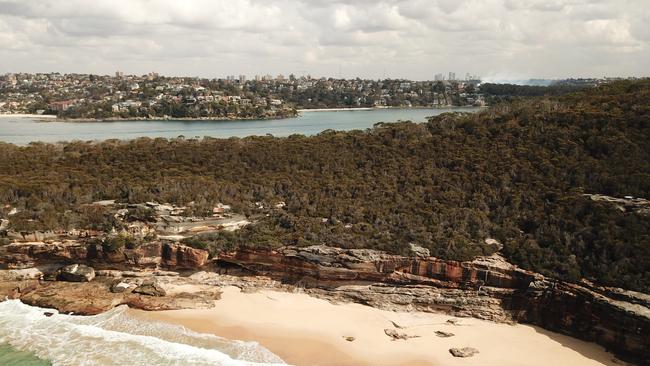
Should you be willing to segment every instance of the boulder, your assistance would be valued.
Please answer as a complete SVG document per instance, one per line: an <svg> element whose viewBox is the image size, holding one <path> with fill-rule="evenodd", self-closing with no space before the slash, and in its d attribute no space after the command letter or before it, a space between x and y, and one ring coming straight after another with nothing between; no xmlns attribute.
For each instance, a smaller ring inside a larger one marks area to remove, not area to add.
<svg viewBox="0 0 650 366"><path fill-rule="evenodd" d="M496 248L497 251L499 251L503 250L504 246L500 242L495 239L491 238L487 238L484 240L485 244L490 245Z"/></svg>
<svg viewBox="0 0 650 366"><path fill-rule="evenodd" d="M455 334L450 332L440 331L435 331L435 335L439 337L446 338L454 336Z"/></svg>
<svg viewBox="0 0 650 366"><path fill-rule="evenodd" d="M479 353L480 352L476 349L471 347L465 347L461 348L453 348L449 349L449 351L454 357L458 357L462 358L471 357Z"/></svg>
<svg viewBox="0 0 650 366"><path fill-rule="evenodd" d="M417 257L425 259L430 257L430 253L429 249L425 248L422 247L413 243L410 243L410 249L411 255Z"/></svg>
<svg viewBox="0 0 650 366"><path fill-rule="evenodd" d="M166 292L164 288L155 280L147 280L133 290L133 293L149 296L154 296L159 297L166 296Z"/></svg>
<svg viewBox="0 0 650 366"><path fill-rule="evenodd" d="M85 265L76 264L72 264L61 268L58 272L57 279L59 280L71 282L88 282L92 281L95 277L95 272L93 268Z"/></svg>
<svg viewBox="0 0 650 366"><path fill-rule="evenodd" d="M195 269L203 267L207 263L209 254L207 251L193 248L178 244L164 244L162 252L162 260L163 264L169 267Z"/></svg>
<svg viewBox="0 0 650 366"><path fill-rule="evenodd" d="M122 293L128 290L131 286L130 284L125 282L120 281L115 283L111 286L110 291L113 293Z"/></svg>
<svg viewBox="0 0 650 366"><path fill-rule="evenodd" d="M408 335L404 333L400 333L393 329L384 329L384 333L388 336L394 340L406 340L410 338L416 338L420 336L414 336Z"/></svg>
<svg viewBox="0 0 650 366"><path fill-rule="evenodd" d="M401 334L395 330L393 329L384 329L384 333L388 336L392 338L394 340L403 339L407 339L407 338L405 334Z"/></svg>

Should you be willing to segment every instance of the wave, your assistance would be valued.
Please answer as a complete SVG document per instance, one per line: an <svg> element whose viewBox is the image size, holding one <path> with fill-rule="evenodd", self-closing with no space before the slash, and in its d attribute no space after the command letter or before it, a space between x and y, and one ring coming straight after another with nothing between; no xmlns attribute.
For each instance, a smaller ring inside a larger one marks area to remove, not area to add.
<svg viewBox="0 0 650 366"><path fill-rule="evenodd" d="M144 321L128 316L126 306L121 306L102 314L94 316L78 316L61 314L54 310L35 307L24 304L18 300L8 300L0 303L0 343L8 344L15 349L31 353L50 362L55 366L78 365L214 365L232 366L247 365L286 365L281 359L256 342L249 342L230 340L213 335L194 332L180 326L170 324ZM53 313L49 318L45 312Z"/></svg>
<svg viewBox="0 0 650 366"><path fill-rule="evenodd" d="M48 361L40 359L31 353L19 351L14 349L7 345L0 344L0 365L7 366L52 366Z"/></svg>

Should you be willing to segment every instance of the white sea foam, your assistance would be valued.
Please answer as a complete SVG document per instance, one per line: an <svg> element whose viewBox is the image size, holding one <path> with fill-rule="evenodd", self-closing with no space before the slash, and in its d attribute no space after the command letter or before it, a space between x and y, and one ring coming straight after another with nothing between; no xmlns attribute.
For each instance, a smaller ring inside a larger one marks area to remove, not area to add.
<svg viewBox="0 0 650 366"><path fill-rule="evenodd" d="M9 300L0 303L0 343L6 343L19 350L30 352L57 365L225 365L285 365L281 359L255 342L232 341L212 335L193 332L183 327L169 324L143 321L130 317L125 313L126 307L119 307L100 315L87 317L61 314L54 310L39 308L26 305L17 300ZM50 318L43 314L48 311L54 313Z"/></svg>

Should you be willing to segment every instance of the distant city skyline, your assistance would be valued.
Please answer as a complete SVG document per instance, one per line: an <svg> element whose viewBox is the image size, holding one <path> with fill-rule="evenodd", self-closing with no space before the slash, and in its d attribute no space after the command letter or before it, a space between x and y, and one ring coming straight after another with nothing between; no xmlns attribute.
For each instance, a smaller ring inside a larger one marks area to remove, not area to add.
<svg viewBox="0 0 650 366"><path fill-rule="evenodd" d="M287 81L293 77L297 80L322 80L326 79L352 81L358 79L368 81L402 80L414 82L456 81L461 84L470 83L476 85L480 83L492 83L547 86L556 83L592 85L608 80L641 79L648 77L605 77L581 78L577 77L559 78L494 79L484 80L480 76L467 73L462 77L454 72L442 73L437 73L431 78L418 80L405 78L376 78L346 77L340 78L336 76L313 76L309 74L297 74L293 73L288 75L280 74L275 75L269 74L263 74L248 75L244 74L234 75L223 75L212 77L192 75L167 75L154 71L142 74L136 73L127 73L119 70L112 73L85 73L73 72L69 73L55 72L21 72L0 74L0 80L17 81L20 75L28 75L32 77L38 75L92 75L104 77L128 78L126 79L145 77L150 81L160 77L174 79L181 78L207 80L223 80L243 84L247 82Z"/></svg>
<svg viewBox="0 0 650 366"><path fill-rule="evenodd" d="M53 71L47 72L8 72L0 75L0 79L6 79L15 81L19 75L51 75L55 74L64 75L83 75L112 76L119 78L141 77L146 76L148 80L152 80L158 77L179 78L195 78L211 80L223 80L241 83L253 81L285 81L292 78L310 80L330 79L339 80L402 80L422 82L433 81L457 81L461 82L470 81L481 81L481 76L467 73L463 76L454 72L442 73L437 73L430 78L421 80L416 80L405 78L369 78L329 76L313 76L310 74L302 74L290 73L289 75L279 74L275 75L269 74L257 74L253 75L239 74L222 75L213 77L205 77L193 75L167 75L154 71L142 74L136 73L129 73L119 70L112 73L81 73L77 72L65 73ZM536 79L532 78L528 81L561 81L569 79ZM588 78L594 80L599 78Z"/></svg>
<svg viewBox="0 0 650 366"><path fill-rule="evenodd" d="M327 78L349 80L355 79L358 77L344 77L340 75L329 75L313 76L310 74L299 74L293 72L287 75L281 74L257 74L253 75L239 74L222 75L214 77L201 77L209 79L220 79L230 81L237 81L241 83L248 81L286 80L292 77L297 78L303 78L314 79ZM438 73L427 79L416 81L453 81L476 80L480 80L480 76L467 73L462 77L454 72L450 71L446 74ZM147 75L152 78L160 76L165 77L200 77L193 75L166 75L153 71L142 74L130 74L119 70L114 73L114 77L137 76ZM397 79L412 80L405 78L395 78L388 77L384 78L365 78L366 80L387 79ZM110 74L97 74L100 75L106 75L111 76ZM15 73L6 73L9 75Z"/></svg>
<svg viewBox="0 0 650 366"><path fill-rule="evenodd" d="M0 74L11 72L46 72L112 74L117 70L130 74L144 75L154 70L162 75L216 78L263 75L289 74L349 78L434 80L438 74L464 79L467 73L480 76L485 81L523 80L532 78L559 79L574 77L612 77L649 76L650 52L650 11L644 0L535 0L525 1L503 0L407 0L363 1L341 0L322 2L311 0L236 0L226 1L190 0L181 2L169 0L99 0L91 2L76 0L36 0L32 1L0 0Z"/></svg>

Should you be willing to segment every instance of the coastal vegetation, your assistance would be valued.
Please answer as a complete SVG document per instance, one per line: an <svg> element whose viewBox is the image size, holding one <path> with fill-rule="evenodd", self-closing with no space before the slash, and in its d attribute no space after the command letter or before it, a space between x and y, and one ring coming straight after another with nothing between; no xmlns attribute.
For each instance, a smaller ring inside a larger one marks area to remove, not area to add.
<svg viewBox="0 0 650 366"><path fill-rule="evenodd" d="M56 113L58 118L75 120L82 119L104 120L117 119L198 119L213 119L220 120L285 118L296 117L298 113L295 108L268 108L264 106L243 105L221 101L216 101L199 103L180 100L171 100L148 104L140 104L130 107L125 107L114 110L111 102L92 104L79 104Z"/></svg>
<svg viewBox="0 0 650 366"><path fill-rule="evenodd" d="M478 89L484 96L487 103L491 105L501 102L510 101L516 98L527 97L556 96L578 91L590 85L586 84L573 84L567 82L563 83L557 83L546 86L540 85L521 85L497 83L482 83Z"/></svg>
<svg viewBox="0 0 650 366"><path fill-rule="evenodd" d="M594 200L583 194L601 194L617 197L650 197L650 80L616 82L563 95L513 99L475 114L443 114L423 123L378 124L366 131L325 131L316 136L293 135L282 139L269 136L224 139L142 138L133 141L75 142L56 144L33 143L23 147L0 143L0 218L9 218L9 210L19 209L10 219L15 231L80 227L108 230L114 224L110 213L88 204L101 198L135 203L155 200L189 206L191 213L208 215L217 202L229 203L234 211L244 213L254 224L232 233L221 233L186 240L188 245L209 249L213 254L240 246L266 246L325 244L350 248L372 248L406 254L412 242L429 249L435 257L462 260L499 251L513 263L558 278L574 281L584 277L603 284L650 292L650 214ZM134 245L125 239L108 245Z"/></svg>

